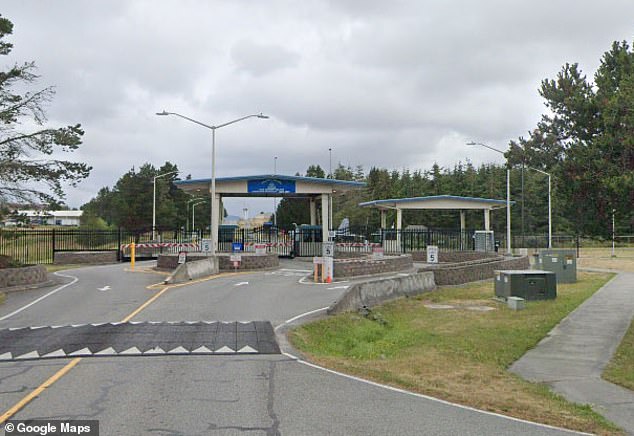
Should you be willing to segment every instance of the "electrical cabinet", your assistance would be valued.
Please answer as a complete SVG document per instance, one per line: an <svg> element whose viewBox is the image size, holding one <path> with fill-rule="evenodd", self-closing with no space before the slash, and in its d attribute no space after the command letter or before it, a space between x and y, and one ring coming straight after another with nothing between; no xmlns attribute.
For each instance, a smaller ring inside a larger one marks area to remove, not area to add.
<svg viewBox="0 0 634 436"><path fill-rule="evenodd" d="M556 273L557 283L575 283L577 280L576 254L575 250L541 250L538 254L536 263L534 267L539 270L551 271Z"/></svg>
<svg viewBox="0 0 634 436"><path fill-rule="evenodd" d="M557 281L555 273L550 271L532 270L501 270L495 272L495 295L502 298L515 297L519 297L528 300L534 300L555 299Z"/></svg>

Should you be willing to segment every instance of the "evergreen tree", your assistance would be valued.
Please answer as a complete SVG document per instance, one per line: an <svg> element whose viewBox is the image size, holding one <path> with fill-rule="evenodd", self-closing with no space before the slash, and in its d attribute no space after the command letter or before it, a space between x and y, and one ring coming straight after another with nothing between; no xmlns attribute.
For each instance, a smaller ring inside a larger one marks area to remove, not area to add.
<svg viewBox="0 0 634 436"><path fill-rule="evenodd" d="M0 200L7 201L31 202L37 199L49 203L64 197L63 184L67 183L73 186L89 175L91 168L88 164L51 158L54 153L62 151L69 152L78 149L84 132L79 124L58 128L46 127L46 117L44 106L53 99L54 91L52 87L31 91L25 91L39 78L35 73L35 64L31 62L13 66L5 71L0 71ZM0 15L0 56L8 56L12 49L12 44L5 41L5 37L13 33L13 23ZM26 130L30 126L36 126L36 130Z"/></svg>

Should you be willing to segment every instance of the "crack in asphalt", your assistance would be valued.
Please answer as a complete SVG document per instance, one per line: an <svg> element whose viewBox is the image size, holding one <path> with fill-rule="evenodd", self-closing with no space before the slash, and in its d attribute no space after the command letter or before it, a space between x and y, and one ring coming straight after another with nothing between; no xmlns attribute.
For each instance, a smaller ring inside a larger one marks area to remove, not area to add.
<svg viewBox="0 0 634 436"><path fill-rule="evenodd" d="M279 436L280 434L279 427L280 423L279 419L275 413L274 408L275 380L276 361L271 361L269 364L269 372L268 377L269 385L267 401L267 408L268 414L272 421L272 425L267 431L267 435L274 436Z"/></svg>

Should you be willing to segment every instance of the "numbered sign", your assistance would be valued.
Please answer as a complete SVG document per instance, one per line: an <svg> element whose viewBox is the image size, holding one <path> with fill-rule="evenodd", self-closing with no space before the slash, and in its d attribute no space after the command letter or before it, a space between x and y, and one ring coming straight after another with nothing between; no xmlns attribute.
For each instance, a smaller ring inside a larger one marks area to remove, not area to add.
<svg viewBox="0 0 634 436"><path fill-rule="evenodd" d="M186 263L187 253L188 252L182 251L178 253L178 264L182 264Z"/></svg>
<svg viewBox="0 0 634 436"><path fill-rule="evenodd" d="M211 252L211 239L202 239L201 242L201 251L204 252L208 253Z"/></svg>
<svg viewBox="0 0 634 436"><path fill-rule="evenodd" d="M434 264L439 262L438 256L438 252L439 252L438 246L427 246L427 263L434 263Z"/></svg>
<svg viewBox="0 0 634 436"><path fill-rule="evenodd" d="M335 246L334 242L323 242L322 247L323 245L323 256L326 257L334 257L334 250Z"/></svg>

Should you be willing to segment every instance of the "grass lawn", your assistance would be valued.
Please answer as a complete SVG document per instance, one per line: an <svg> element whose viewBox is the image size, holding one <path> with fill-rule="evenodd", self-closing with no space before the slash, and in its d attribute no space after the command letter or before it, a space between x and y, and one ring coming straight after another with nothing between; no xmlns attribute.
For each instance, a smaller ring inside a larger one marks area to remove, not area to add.
<svg viewBox="0 0 634 436"><path fill-rule="evenodd" d="M634 390L634 320L631 324L615 354L603 374L603 378L617 384L629 389Z"/></svg>
<svg viewBox="0 0 634 436"><path fill-rule="evenodd" d="M0 305L2 305L4 303L6 296L5 294L0 292Z"/></svg>
<svg viewBox="0 0 634 436"><path fill-rule="evenodd" d="M540 341L558 322L611 278L611 274L578 273L579 283L558 285L558 298L553 301L528 302L525 310L515 312L492 300L493 281L480 282L458 287L442 287L437 291L414 298L402 299L375 308L368 318L355 313L342 314L299 327L289 334L291 342L311 360L321 365L368 379L482 409L552 425L601 434L620 434L618 430L588 406L573 404L554 394L544 385L530 383L507 371L507 367ZM454 309L431 309L425 306L434 303L453 305ZM489 311L473 310L473 306L488 306L496 309Z"/></svg>

